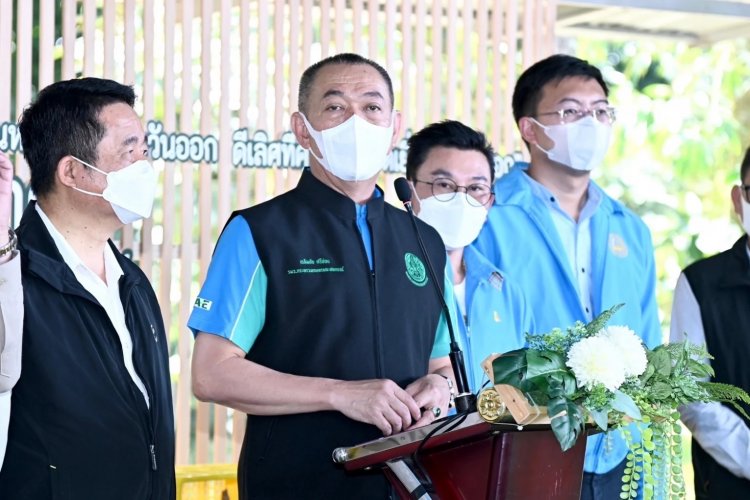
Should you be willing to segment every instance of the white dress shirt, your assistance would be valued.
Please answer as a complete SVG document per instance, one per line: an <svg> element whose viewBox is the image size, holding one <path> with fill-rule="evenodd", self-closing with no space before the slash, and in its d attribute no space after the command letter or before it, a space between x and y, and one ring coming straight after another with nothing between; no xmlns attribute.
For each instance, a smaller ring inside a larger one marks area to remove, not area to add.
<svg viewBox="0 0 750 500"><path fill-rule="evenodd" d="M49 219L37 203L35 207L39 215L53 239L57 248L66 264L70 267L79 283L95 298L104 309L118 335L122 348L125 367L135 384L143 395L147 405L150 406L149 397L144 384L135 370L132 357L133 347L132 338L125 322L125 317L119 290L119 279L124 274L111 248L107 245L104 252L104 259L106 284L99 276L86 266L70 245Z"/></svg>
<svg viewBox="0 0 750 500"><path fill-rule="evenodd" d="M738 477L750 480L750 430L742 418L721 403L694 403L680 407L681 418L701 447L721 465ZM706 341L700 309L694 294L685 275L681 273L675 286L670 329L670 342L680 342L687 338L692 344L705 345ZM750 249L746 248L749 260L750 258Z"/></svg>

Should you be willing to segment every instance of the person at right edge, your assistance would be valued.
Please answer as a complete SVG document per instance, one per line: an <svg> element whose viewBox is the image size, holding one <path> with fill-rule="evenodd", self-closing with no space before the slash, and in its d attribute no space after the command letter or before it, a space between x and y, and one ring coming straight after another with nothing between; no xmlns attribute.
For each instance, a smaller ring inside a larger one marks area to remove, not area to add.
<svg viewBox="0 0 750 500"><path fill-rule="evenodd" d="M750 148L747 149L740 168L740 186L734 186L730 192L733 205L745 232L730 249L711 257L695 262L683 270L675 287L669 340L679 343L687 338L691 343L704 345L714 358L710 363L715 373L711 381L732 384L750 392L750 371L747 360L750 353L750 337L747 333L750 322L750 218ZM712 403L694 403L680 408L681 418L692 434L692 458L696 499L750 499L750 430L747 420L730 406L713 401ZM750 406L744 405L744 410L750 414Z"/></svg>
<svg viewBox="0 0 750 500"><path fill-rule="evenodd" d="M541 332L572 325L577 321L588 322L602 312L618 304L625 304L611 319L610 325L627 325L642 338L647 347L652 348L662 342L655 293L655 265L650 231L637 215L605 193L590 177L592 170L601 164L608 148L615 111L608 101L608 88L599 69L580 58L559 54L539 61L524 71L516 84L512 101L514 117L530 154L530 163L527 168L516 166L496 183L496 199L484 228L473 245L496 266L507 271L521 288L533 311L536 329ZM589 436L587 443L581 494L582 499L619 499L628 448L620 430Z"/></svg>

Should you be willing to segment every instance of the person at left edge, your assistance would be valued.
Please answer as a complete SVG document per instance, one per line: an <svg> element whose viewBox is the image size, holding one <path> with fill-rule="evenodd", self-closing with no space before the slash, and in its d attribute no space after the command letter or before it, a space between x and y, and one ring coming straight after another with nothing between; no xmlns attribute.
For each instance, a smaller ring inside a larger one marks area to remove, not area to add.
<svg viewBox="0 0 750 500"><path fill-rule="evenodd" d="M494 197L492 187L495 178L494 165L494 151L484 135L458 121L447 120L429 125L409 137L406 165L406 176L413 188L413 208L416 215L438 231L446 247L451 265L460 336L465 356L470 388L475 393L481 389L486 378L480 363L492 353L502 353L525 347L524 334L534 332L532 313L520 288L469 244L476 238L483 226Z"/></svg>
<svg viewBox="0 0 750 500"><path fill-rule="evenodd" d="M110 80L85 78L58 82L44 88L24 112L19 122L24 154L31 170L30 184L38 199L26 206L18 230L25 312L23 326L23 369L12 394L12 407L6 456L0 476L0 496L3 500L94 499L170 499L175 497L174 452L174 429L167 343L160 310L153 289L143 272L117 250L109 237L123 225L150 215L157 177L149 161L143 125L133 109L135 96L132 88Z"/></svg>
<svg viewBox="0 0 750 500"><path fill-rule="evenodd" d="M299 87L299 110L291 116L291 126L300 144L311 151L310 169L304 171L296 188L269 201L235 213L223 231L188 323L196 335L193 363L193 390L200 400L218 402L249 414L238 470L240 498L283 498L387 498L391 492L381 472L349 474L332 462L332 451L339 446L349 446L431 422L448 409L451 393L445 377L451 377L447 325L430 279L408 214L385 203L376 181L397 138L401 115L394 111L391 78L379 64L354 54L338 54L312 65L302 75ZM452 305L452 289L445 276L446 256L442 242L433 228L417 221L447 300Z"/></svg>

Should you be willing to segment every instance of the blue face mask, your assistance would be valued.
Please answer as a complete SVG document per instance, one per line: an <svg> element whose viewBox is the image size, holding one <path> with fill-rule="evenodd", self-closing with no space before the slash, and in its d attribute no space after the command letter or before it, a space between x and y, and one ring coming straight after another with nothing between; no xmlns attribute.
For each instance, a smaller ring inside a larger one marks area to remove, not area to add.
<svg viewBox="0 0 750 500"><path fill-rule="evenodd" d="M150 217L157 186L157 175L152 165L146 160L139 160L117 171L105 172L96 167L73 156L74 159L107 177L107 186L102 193L95 193L72 187L77 191L94 196L102 197L109 202L118 218L124 224L129 224L141 219Z"/></svg>

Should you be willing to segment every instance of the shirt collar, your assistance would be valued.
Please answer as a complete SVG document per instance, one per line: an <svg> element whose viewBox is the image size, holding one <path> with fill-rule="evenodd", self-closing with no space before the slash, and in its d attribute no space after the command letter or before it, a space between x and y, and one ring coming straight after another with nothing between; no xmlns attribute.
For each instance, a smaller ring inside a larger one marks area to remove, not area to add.
<svg viewBox="0 0 750 500"><path fill-rule="evenodd" d="M58 250L64 261L75 274L84 268L93 272L87 267L61 233L59 232L38 203L36 203L35 208L39 216L53 240ZM109 245L106 245L104 252L105 273L108 284L112 284L117 283L119 279L124 273Z"/></svg>
<svg viewBox="0 0 750 500"><path fill-rule="evenodd" d="M560 207L551 191L533 178L526 172L525 174L530 186L533 196L544 203L550 210L554 210L563 214L569 217ZM594 214L601 204L603 198L600 190L596 189L593 183L589 182L587 189L587 199L580 213L579 222L589 218Z"/></svg>

